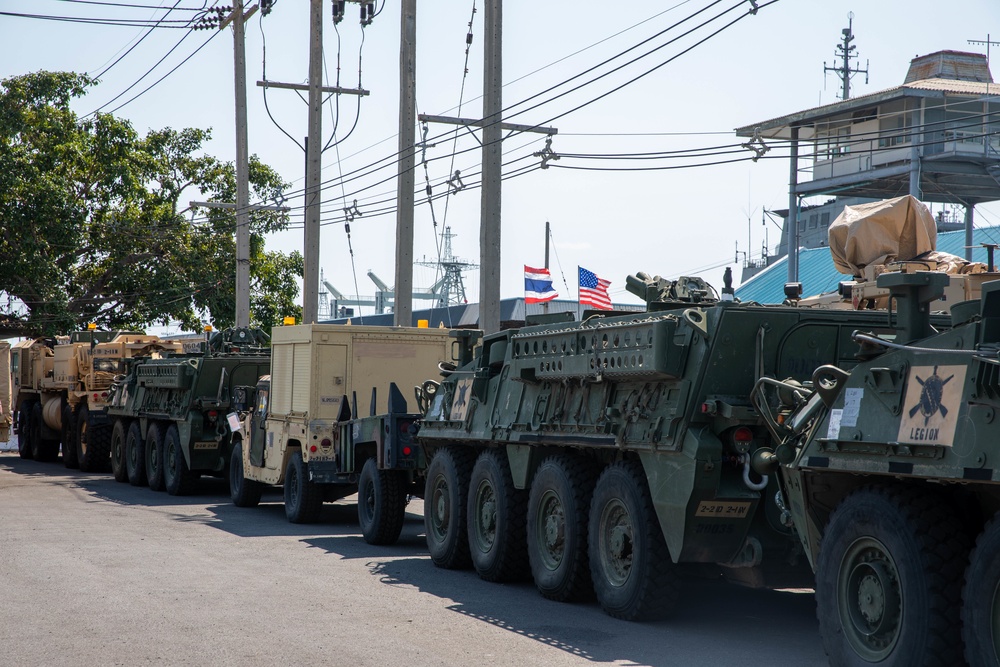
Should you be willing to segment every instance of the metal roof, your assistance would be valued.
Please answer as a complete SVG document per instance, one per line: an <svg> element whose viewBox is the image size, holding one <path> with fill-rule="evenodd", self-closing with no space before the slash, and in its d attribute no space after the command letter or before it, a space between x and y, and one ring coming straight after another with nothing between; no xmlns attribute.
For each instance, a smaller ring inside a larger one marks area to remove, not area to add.
<svg viewBox="0 0 1000 667"><path fill-rule="evenodd" d="M850 275L839 273L834 266L829 247L799 250L799 281L803 286L803 296L812 296L835 290L839 282L852 279ZM784 299L784 285L787 281L787 255L752 277L735 290L737 298L744 302L751 301L768 304L781 303ZM965 257L965 230L937 233L937 250ZM975 228L973 236L973 246L983 243L1000 243L1000 227ZM977 246L973 251L973 260L986 263L987 259L986 249Z"/></svg>
<svg viewBox="0 0 1000 667"><path fill-rule="evenodd" d="M752 137L757 129L763 138L791 139L791 125L798 125L800 130L800 140L810 139L812 135L811 127L803 124L843 114L853 110L870 106L886 101L906 97L940 97L947 93L978 96L986 95L990 93L1000 94L1000 84L985 82L932 78L912 82L899 86L798 112L736 128L737 136Z"/></svg>
<svg viewBox="0 0 1000 667"><path fill-rule="evenodd" d="M474 328L478 326L479 318L479 303L454 305L446 308L433 308L413 311L411 326L416 326L419 320L427 320L430 327L444 326L450 328ZM525 304L523 297L502 299L500 303L500 322L509 326L522 326L526 315L535 315L545 313L544 304ZM363 315L327 320L323 323L345 324L349 321L355 324L390 326L394 324L394 313ZM548 313L573 312L575 320L581 313L577 300L555 300L548 303ZM645 306L633 304L613 304L614 309L620 311L645 311Z"/></svg>

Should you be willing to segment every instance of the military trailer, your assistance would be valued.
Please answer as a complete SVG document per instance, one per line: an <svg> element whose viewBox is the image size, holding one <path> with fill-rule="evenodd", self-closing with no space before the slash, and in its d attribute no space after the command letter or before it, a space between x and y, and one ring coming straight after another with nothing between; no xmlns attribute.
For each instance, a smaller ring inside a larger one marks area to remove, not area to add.
<svg viewBox="0 0 1000 667"><path fill-rule="evenodd" d="M256 506L266 485L283 485L286 518L295 524L317 521L323 501L332 501L359 491L359 516L364 537L372 543L392 543L398 538L408 495L421 495L423 484L416 484L425 462L410 433L411 425L422 415L408 413L406 401L397 386L407 390L424 382L443 362L451 364L454 339L446 329L327 325L313 324L273 329L271 372L256 385L254 410L246 419L241 442L237 443L231 471L232 501L239 506ZM358 415L357 402L370 399L369 417L351 418ZM379 391L388 401L388 412L376 415ZM470 337L474 332L459 332Z"/></svg>
<svg viewBox="0 0 1000 667"><path fill-rule="evenodd" d="M98 471L108 469L111 443L111 425L104 412L113 378L123 372L128 359L156 345L160 339L140 332L88 330L73 333L64 339L42 338L17 342L11 350L11 374L14 404L18 409L17 424L21 457L45 461L56 461L62 444L63 463L70 468L79 468L84 471Z"/></svg>
<svg viewBox="0 0 1000 667"><path fill-rule="evenodd" d="M110 441L115 480L179 495L190 493L199 475L206 474L227 479L234 441L233 434L239 431L243 414L249 407L246 403L247 387L252 388L269 367L269 352L265 334L258 330L240 328L210 334L202 352L134 359L126 375L114 383L107 412L112 427Z"/></svg>
<svg viewBox="0 0 1000 667"><path fill-rule="evenodd" d="M671 609L678 569L722 572L729 580L757 587L809 586L812 578L775 475L760 477L749 465L756 451L772 444L763 421L750 402L750 393L760 375L808 379L815 366L833 359L849 368L855 361L851 332L860 327L889 331L885 313L734 303L728 279L721 298L699 278L670 281L640 273L627 279L627 288L648 303L648 313L590 313L584 320L528 326L485 336L473 362L456 368L440 385L429 383L418 440L430 458L426 474L425 531L432 561L445 569L472 564L483 579L505 582L530 573L541 594L556 601L595 596L610 615L626 619L654 618Z"/></svg>
<svg viewBox="0 0 1000 667"><path fill-rule="evenodd" d="M833 665L960 665L966 660L975 667L1000 664L1000 450L1000 280L983 284L981 298L952 306L953 327L943 333L929 323L927 304L940 296L947 285L947 275L925 273L880 275L877 286L892 293L897 329L895 337L875 336L866 328L854 335L862 361L851 369L838 364L817 368L810 384L761 380L753 395L774 435L776 449L760 454L758 468L767 473L781 463L787 503L807 557L815 568L818 615L825 649Z"/></svg>

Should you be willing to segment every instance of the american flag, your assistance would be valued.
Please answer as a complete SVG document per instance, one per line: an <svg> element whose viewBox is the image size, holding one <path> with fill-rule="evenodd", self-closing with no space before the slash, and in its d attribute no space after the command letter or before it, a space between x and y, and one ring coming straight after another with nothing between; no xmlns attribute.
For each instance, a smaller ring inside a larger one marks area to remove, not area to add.
<svg viewBox="0 0 1000 667"><path fill-rule="evenodd" d="M582 305L589 305L596 309L607 310L612 310L612 304L608 291L611 281L599 278L596 274L588 270L578 266L579 278L579 303Z"/></svg>

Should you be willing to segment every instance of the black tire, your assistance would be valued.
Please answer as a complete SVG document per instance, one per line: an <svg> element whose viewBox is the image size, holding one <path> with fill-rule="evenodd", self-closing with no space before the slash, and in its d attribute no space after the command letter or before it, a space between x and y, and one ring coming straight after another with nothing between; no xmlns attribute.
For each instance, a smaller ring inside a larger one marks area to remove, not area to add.
<svg viewBox="0 0 1000 667"><path fill-rule="evenodd" d="M590 502L596 476L594 466L588 461L566 455L555 455L544 459L537 470L530 489L527 516L527 548L532 575L537 588L544 597L558 601L571 601L589 597L593 589L590 576L587 551L587 536Z"/></svg>
<svg viewBox="0 0 1000 667"><path fill-rule="evenodd" d="M636 461L623 461L605 468L598 480L591 503L588 534L590 572L598 601L608 615L630 621L661 618L671 610L677 600L676 570L669 553L655 511L642 466Z"/></svg>
<svg viewBox="0 0 1000 667"><path fill-rule="evenodd" d="M986 667L1000 664L1000 559L996 558L1000 550L1000 517L993 517L980 535L972 552L965 578L965 586L963 594L963 637L965 644L965 657L971 667Z"/></svg>
<svg viewBox="0 0 1000 667"><path fill-rule="evenodd" d="M140 422L136 420L130 423L126 436L125 447L125 466L129 483L134 486L144 486L148 484L145 465L145 444L142 438Z"/></svg>
<svg viewBox="0 0 1000 667"><path fill-rule="evenodd" d="M247 479L244 474L242 443L238 439L234 444L231 456L229 471L230 498L237 507L256 507L260 502L263 489L263 484L255 480Z"/></svg>
<svg viewBox="0 0 1000 667"><path fill-rule="evenodd" d="M76 423L72 406L67 404L62 407L61 443L63 463L66 468L73 469L79 468L79 464L77 456L76 435Z"/></svg>
<svg viewBox="0 0 1000 667"><path fill-rule="evenodd" d="M150 489L154 491L161 491L165 490L163 471L163 426L158 423L153 423L148 427L144 450L144 462L147 482Z"/></svg>
<svg viewBox="0 0 1000 667"><path fill-rule="evenodd" d="M322 489L316 484L308 479L308 472L300 451L296 451L292 454L286 467L283 491L286 517L289 522L300 524L318 522L323 502Z"/></svg>
<svg viewBox="0 0 1000 667"><path fill-rule="evenodd" d="M32 458L37 461L46 462L50 462L54 461L58 458L59 450L59 443L57 440L47 439L42 436L44 426L43 415L43 408L41 403L37 402L33 404L30 423L30 427L32 432L31 442L32 452Z"/></svg>
<svg viewBox="0 0 1000 667"><path fill-rule="evenodd" d="M168 494L174 496L189 495L194 489L197 479L190 471L180 444L179 433L176 425L171 424L167 429L163 442L163 451L162 455L164 487Z"/></svg>
<svg viewBox="0 0 1000 667"><path fill-rule="evenodd" d="M18 414L18 450L20 458L29 460L33 458L32 422L31 418L35 401L26 400L21 403Z"/></svg>
<svg viewBox="0 0 1000 667"><path fill-rule="evenodd" d="M474 452L462 447L445 447L435 452L427 469L425 487L424 517L426 541L431 558L436 566L448 569L461 569L471 565L466 518L468 488Z"/></svg>
<svg viewBox="0 0 1000 667"><path fill-rule="evenodd" d="M99 472L108 469L110 465L111 430L107 425L93 426L89 425L89 409L85 406L81 406L77 411L76 422L76 446L79 469L85 472Z"/></svg>
<svg viewBox="0 0 1000 667"><path fill-rule="evenodd" d="M127 436L126 422L122 419L116 419L112 428L111 447L111 461L112 473L115 480L123 483L128 481L128 473L125 461L125 448Z"/></svg>
<svg viewBox="0 0 1000 667"><path fill-rule="evenodd" d="M962 576L971 542L942 498L923 490L892 487L864 487L847 496L833 512L822 538L817 564L816 598L821 637L832 665L928 666L961 664L963 659L959 624Z"/></svg>
<svg viewBox="0 0 1000 667"><path fill-rule="evenodd" d="M529 572L526 539L527 490L519 490L514 487L507 457L504 449L491 449L481 453L472 469L469 486L467 516L469 542L472 564L483 580L498 582L524 580Z"/></svg>
<svg viewBox="0 0 1000 667"><path fill-rule="evenodd" d="M373 457L365 460L358 484L358 501L357 506L359 522L364 540L371 545L392 545L398 540L403 524L407 499L404 487L405 483L404 472L393 470L378 470L377 460Z"/></svg>

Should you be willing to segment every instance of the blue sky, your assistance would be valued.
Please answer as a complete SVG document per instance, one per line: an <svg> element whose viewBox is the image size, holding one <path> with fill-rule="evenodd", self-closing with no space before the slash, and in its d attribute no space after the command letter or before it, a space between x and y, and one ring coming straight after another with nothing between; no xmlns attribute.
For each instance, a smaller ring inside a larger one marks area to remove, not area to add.
<svg viewBox="0 0 1000 667"><path fill-rule="evenodd" d="M852 10L860 65L869 64L869 84L860 76L852 84L857 95L900 85L912 57L944 49L984 52L966 41L1000 34L1000 4L993 0L938 2L779 0L694 47L705 29L574 93L550 100L563 87L512 109L511 122L558 126L552 149L561 154L627 153L688 150L738 143L733 128L836 100L840 82L824 73ZM640 270L669 277L698 274L720 287L723 267L734 264L736 246L758 256L766 234L771 247L778 242L778 228L761 223L761 209L787 208L788 161L780 158L664 171L575 171L555 166L587 163L567 159L504 182L501 296L520 296L523 264L542 266L544 221L552 224L555 253L551 261L555 286L563 296L575 296L576 264L611 280L613 298L631 301L624 291L625 275ZM213 128L208 151L225 160L234 159L233 39L228 28L191 56L214 32L158 29L122 58L75 107L81 114L116 108L190 56L173 74L115 112L141 131L168 126ZM579 0L575 2L507 2L504 11L504 107L511 106L568 79L708 6L709 0L666 3L644 0L622 4ZM325 1L324 44L328 86L337 80L338 52L341 86L357 86L360 54L361 84L372 93L361 101L344 95L339 101L338 146L324 152L324 182L392 156L396 152L399 4L389 1L367 29L358 26L358 7L349 3L345 20L334 30ZM280 130L266 114L262 90L253 84L265 75L271 80L305 83L308 69L308 1L279 0L268 17L251 17L246 33L250 149L292 182L290 205L300 206L304 156L282 130L300 141L306 135L306 105L294 92L271 89L266 100ZM368 269L393 284L395 214L375 214L392 206L394 168L386 168L325 192L320 261L326 278L345 294L373 294ZM417 100L420 113L451 115L481 116L483 4L477 0L472 30L474 36L462 93L466 40L473 1L419 3L417 17ZM44 69L99 73L145 33L145 29L0 16L0 77ZM433 205L438 227L451 226L455 255L478 261L480 191L468 189ZM164 11L49 0L0 0L0 12L147 20L163 17ZM437 193L453 168L471 176L480 170L475 138L466 134L438 139L428 150L428 172ZM537 164L544 137L520 134L504 141L508 171ZM424 203L416 208L415 257L436 256L431 209ZM270 249L302 249L301 224L268 239ZM356 198L361 215L352 222L353 269L341 211ZM208 2L182 0L169 19L183 19ZM978 224L1000 224L1000 206L978 208ZM589 105L573 110L672 57L659 69ZM414 286L426 289L435 279L434 270L417 266ZM470 273L466 285L471 300L478 297L478 272ZM330 133L335 110L332 99L324 116L324 134ZM162 58L163 62L129 92L110 103ZM708 17L738 3L734 0L716 4L702 16ZM175 0L132 0L132 5L173 5ZM716 162L742 154L677 162ZM658 45L679 33L674 29L650 44ZM431 138L452 128L431 125ZM292 223L301 223L301 210L295 210Z"/></svg>

